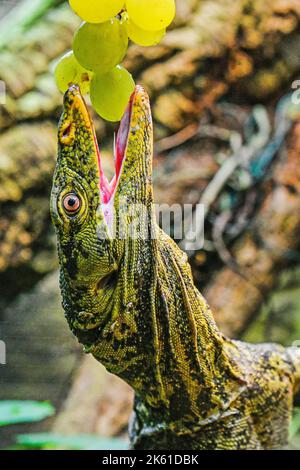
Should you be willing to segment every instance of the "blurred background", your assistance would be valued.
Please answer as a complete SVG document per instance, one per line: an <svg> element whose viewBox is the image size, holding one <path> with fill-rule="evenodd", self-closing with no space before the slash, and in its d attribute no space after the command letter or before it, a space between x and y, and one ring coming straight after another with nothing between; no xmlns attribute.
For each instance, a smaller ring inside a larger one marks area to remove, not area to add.
<svg viewBox="0 0 300 470"><path fill-rule="evenodd" d="M220 328L227 335L253 342L274 341L290 345L300 338L300 1L294 0L177 0L177 17L162 43L156 47L142 48L131 44L125 63L137 82L145 86L151 97L155 129L154 185L156 203L205 204L206 209L204 249L189 253L195 281L210 303ZM85 356L67 326L60 303L56 242L49 215L49 197L56 154L57 123L62 109L62 98L53 81L53 63L71 46L72 36L80 21L70 10L65 0L0 0L0 337L6 364L0 364L0 448L127 448L127 424L132 404L132 392L123 382L109 374L89 356ZM96 118L95 122L107 173L113 173L112 145L115 126ZM295 409L290 448L300 448L300 414Z"/></svg>

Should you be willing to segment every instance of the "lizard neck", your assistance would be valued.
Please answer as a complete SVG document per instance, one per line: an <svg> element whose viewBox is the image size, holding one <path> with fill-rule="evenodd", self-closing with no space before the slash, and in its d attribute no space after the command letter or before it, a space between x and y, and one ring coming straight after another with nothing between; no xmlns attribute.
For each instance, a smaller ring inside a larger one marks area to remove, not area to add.
<svg viewBox="0 0 300 470"><path fill-rule="evenodd" d="M90 351L103 363L109 371L119 376L132 386L143 405L152 410L155 416L158 409L159 415L173 421L179 420L186 416L190 419L205 419L221 408L225 409L232 400L240 386L240 374L230 352L233 344L221 334L204 299L194 285L190 268L186 256L171 239L155 225L158 235L155 240L140 242L138 255L133 242L127 246L121 269L120 284L117 288L121 294L114 297L118 300L112 311L111 319L104 329L104 340Z"/></svg>
<svg viewBox="0 0 300 470"><path fill-rule="evenodd" d="M205 300L194 284L190 267L187 257L167 235L160 231L160 241L158 245L156 303L158 307L156 316L160 337L157 341L159 348L157 366L161 371L162 382L173 418L179 419L183 416L193 414L204 419L211 415L216 409L225 408L232 400L239 386L242 375L233 358L234 344L220 332L214 320L210 309Z"/></svg>

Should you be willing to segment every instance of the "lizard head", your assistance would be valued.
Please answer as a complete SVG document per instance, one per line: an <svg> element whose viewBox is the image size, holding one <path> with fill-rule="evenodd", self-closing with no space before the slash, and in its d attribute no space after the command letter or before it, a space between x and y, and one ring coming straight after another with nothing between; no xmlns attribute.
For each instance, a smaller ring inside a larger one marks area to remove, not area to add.
<svg viewBox="0 0 300 470"><path fill-rule="evenodd" d="M142 87L137 86L131 97L124 115L121 121L115 144L115 175L110 183L104 175L99 148L95 133L94 126L78 86L72 85L66 93L64 99L64 110L59 124L58 137L58 155L51 196L51 213L58 240L58 251L61 271L60 280L64 308L69 325L78 338L87 348L107 339L108 345L112 327L117 332L118 328L135 330L136 324L129 313L134 301L131 274L134 264L140 238L128 233L129 229L135 231L137 226L133 220L139 217L138 211L152 212L152 123L149 99ZM119 311L125 311L123 321L119 321Z"/></svg>

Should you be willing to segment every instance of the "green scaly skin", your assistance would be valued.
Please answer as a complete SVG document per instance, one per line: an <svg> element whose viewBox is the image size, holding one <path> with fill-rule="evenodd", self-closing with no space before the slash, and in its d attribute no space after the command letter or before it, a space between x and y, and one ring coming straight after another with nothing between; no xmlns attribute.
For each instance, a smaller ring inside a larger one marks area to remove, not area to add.
<svg viewBox="0 0 300 470"><path fill-rule="evenodd" d="M295 348L285 348L274 344L252 345L228 339L218 329L206 302L194 285L187 257L169 237L158 228L153 208L152 169L152 120L148 96L140 86L136 88L131 103L129 130L123 164L110 208L115 208L114 222L118 222L115 236L111 235L111 221L104 215L107 209L102 200L97 144L92 122L78 88L73 85L65 95L64 110L59 127L58 159L54 177L51 201L51 211L58 238L58 251L61 269L60 281L65 313L71 329L85 347L85 351L90 353L110 371L123 379L134 388L136 398L130 432L132 447L138 449L272 449L284 446L287 441L294 395L300 389L300 352ZM129 237L135 203L144 206L146 236ZM63 201L67 193L76 193L81 206L75 214L66 213ZM128 209L120 211L125 200Z"/></svg>

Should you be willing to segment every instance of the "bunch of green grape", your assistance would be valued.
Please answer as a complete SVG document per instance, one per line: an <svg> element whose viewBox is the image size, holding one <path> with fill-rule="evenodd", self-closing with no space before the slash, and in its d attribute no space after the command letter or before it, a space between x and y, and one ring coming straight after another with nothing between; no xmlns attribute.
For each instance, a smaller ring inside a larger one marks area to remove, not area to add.
<svg viewBox="0 0 300 470"><path fill-rule="evenodd" d="M164 36L175 15L175 0L69 0L70 6L83 22L75 33L73 40L73 50L68 52L61 58L56 66L55 73L56 82L60 91L64 93L71 83L79 84L82 94L90 93L91 101L94 108L101 117L110 121L120 121L135 85L134 81L130 73L120 65L126 54L129 39L140 46L149 46L158 44Z"/></svg>

